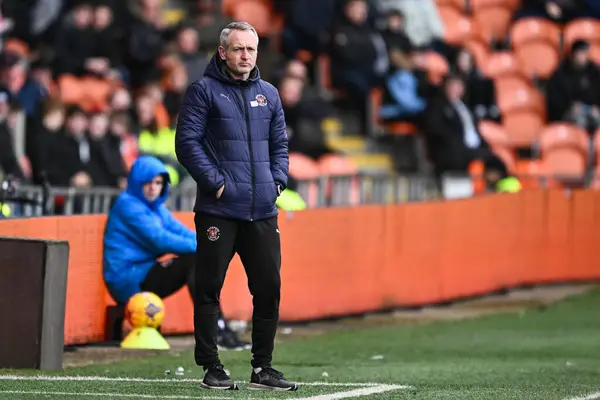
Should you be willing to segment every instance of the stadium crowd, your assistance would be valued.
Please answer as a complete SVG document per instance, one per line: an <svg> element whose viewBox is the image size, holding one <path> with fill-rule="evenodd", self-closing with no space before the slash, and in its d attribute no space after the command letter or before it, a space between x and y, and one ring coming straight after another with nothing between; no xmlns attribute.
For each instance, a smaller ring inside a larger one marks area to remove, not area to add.
<svg viewBox="0 0 600 400"><path fill-rule="evenodd" d="M371 132L374 124L388 135L419 132L426 144L428 158L437 174L467 171L473 160L482 160L492 180L511 174L514 159L480 124L485 120L510 132L524 126L510 118L500 100L498 73L507 64L503 60L516 53L514 38L507 34L521 21L534 19L562 27L581 19L600 18L600 6L593 0L525 0L521 1L433 0L246 0L240 3L267 4L273 15L282 16L283 25L276 36L261 37L261 59L273 53L281 56L274 67L267 65L260 73L279 88L286 115L291 150L315 159L332 151L326 142L323 120L346 113L361 115L361 132ZM174 186L187 176L175 158L174 135L179 105L187 85L200 77L219 41L219 32L231 18L219 0L162 1L156 0L3 0L1 20L0 97L0 167L4 173L35 184L83 187L98 186L123 187L128 169L140 154L157 155L167 166ZM575 37L558 56L542 51L545 71L533 66L522 75L528 88L545 98L538 127L525 124L527 130L539 132L548 122L567 121L584 128L591 136L600 125L600 70L596 62L600 31L595 31L598 44ZM486 4L494 10L509 10L504 26L473 39L474 34L459 22L465 15L477 17ZM534 157L526 140L519 156ZM10 134L20 126L25 126L23 138ZM368 111L367 103L377 105L374 119ZM171 11L173 3L185 11L178 14Z"/></svg>

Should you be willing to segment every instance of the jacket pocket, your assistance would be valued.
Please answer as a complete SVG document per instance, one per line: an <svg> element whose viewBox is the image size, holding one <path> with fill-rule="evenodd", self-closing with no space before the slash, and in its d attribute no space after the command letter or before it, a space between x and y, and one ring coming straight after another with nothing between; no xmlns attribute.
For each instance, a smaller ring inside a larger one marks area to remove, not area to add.
<svg viewBox="0 0 600 400"><path fill-rule="evenodd" d="M279 194L277 189L277 185L274 181L271 186L273 193L271 197L272 201L274 204L279 196Z"/></svg>
<svg viewBox="0 0 600 400"><path fill-rule="evenodd" d="M218 201L229 201L232 199L232 195L234 194L236 189L233 180L231 180L226 172L222 171L222 172L224 179L224 189Z"/></svg>

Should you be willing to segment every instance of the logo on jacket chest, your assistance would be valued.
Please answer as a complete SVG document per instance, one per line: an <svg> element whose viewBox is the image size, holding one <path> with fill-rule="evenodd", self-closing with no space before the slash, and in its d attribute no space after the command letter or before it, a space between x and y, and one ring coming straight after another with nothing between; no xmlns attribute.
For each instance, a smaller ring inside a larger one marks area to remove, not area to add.
<svg viewBox="0 0 600 400"><path fill-rule="evenodd" d="M263 107L267 105L267 100L265 96L261 94L257 94L259 95L256 95L255 100L254 100L250 102L251 107L256 107L260 106Z"/></svg>

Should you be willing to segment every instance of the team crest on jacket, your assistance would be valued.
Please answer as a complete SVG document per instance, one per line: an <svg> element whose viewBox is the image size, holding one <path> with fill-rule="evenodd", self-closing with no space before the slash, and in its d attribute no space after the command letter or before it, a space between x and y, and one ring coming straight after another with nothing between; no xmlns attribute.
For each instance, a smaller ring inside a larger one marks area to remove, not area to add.
<svg viewBox="0 0 600 400"><path fill-rule="evenodd" d="M220 232L219 228L215 227L216 226L212 226L207 229L207 236L210 241L214 241L218 240L220 236Z"/></svg>
<svg viewBox="0 0 600 400"><path fill-rule="evenodd" d="M266 106L267 104L267 100L265 96L261 94L257 94L259 95L256 95L256 101L259 107L260 106Z"/></svg>

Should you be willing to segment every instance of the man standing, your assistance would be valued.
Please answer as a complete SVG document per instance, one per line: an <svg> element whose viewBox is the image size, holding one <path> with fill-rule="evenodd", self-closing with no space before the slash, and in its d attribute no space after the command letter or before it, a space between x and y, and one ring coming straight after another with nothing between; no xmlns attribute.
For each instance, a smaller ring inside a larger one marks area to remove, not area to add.
<svg viewBox="0 0 600 400"><path fill-rule="evenodd" d="M296 383L286 381L282 374L271 367L275 335L279 318L281 249L275 201L287 185L289 160L284 114L278 92L272 85L262 80L256 65L258 37L255 29L249 23L236 22L228 24L220 34L220 44L202 78L188 88L180 112L176 134L176 151L178 159L197 183L197 193L195 222L197 234L197 269L196 273L195 332L196 343L195 362L206 370L202 384L204 388L236 390L237 386L226 373L219 359L216 343L217 321L219 313L220 294L228 266L235 253L239 254L247 275L250 291L253 296L252 369L250 384L251 388L294 391L299 387Z"/></svg>

